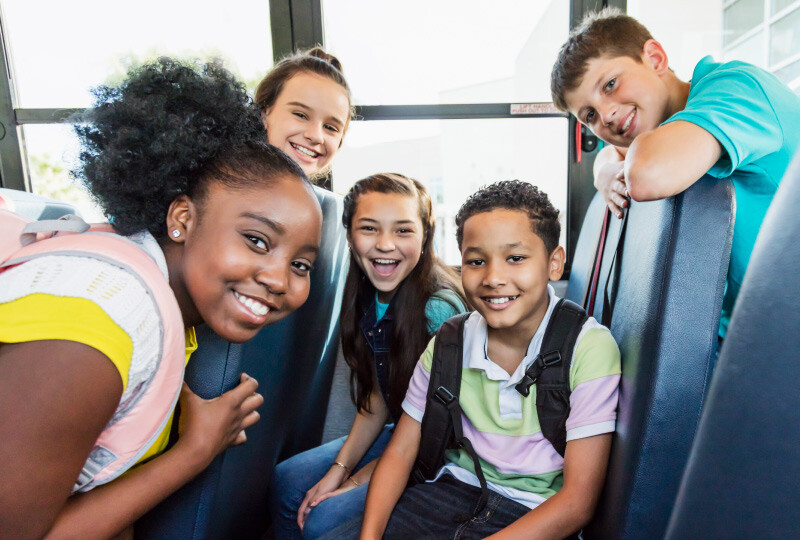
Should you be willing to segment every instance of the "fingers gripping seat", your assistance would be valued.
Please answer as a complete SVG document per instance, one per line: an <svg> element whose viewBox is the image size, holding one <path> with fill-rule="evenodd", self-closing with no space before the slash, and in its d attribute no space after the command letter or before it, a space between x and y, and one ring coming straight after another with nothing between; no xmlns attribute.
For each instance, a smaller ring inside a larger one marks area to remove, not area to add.
<svg viewBox="0 0 800 540"><path fill-rule="evenodd" d="M619 412L606 483L594 520L585 531L584 538L642 539L663 537L687 459L705 394L707 380L715 355L719 318L733 230L733 191L730 182L703 178L684 193L665 200L633 204L630 209L621 257L616 262L621 265L613 310L611 329L622 354L622 374ZM610 260L601 272L598 302L601 306ZM613 249L617 234L612 228L608 234Z"/></svg>
<svg viewBox="0 0 800 540"><path fill-rule="evenodd" d="M341 224L342 197L315 187L323 212L323 232L321 250L312 271L310 295L303 306L280 322L262 329L254 339L242 345L230 344L217 336L205 326L198 328L198 348L187 366L186 381L193 390L204 398L216 397L238 384L240 373L245 372L259 380L259 390L265 400L259 411L262 420L247 430L247 443L224 451L202 474L157 507L136 524L136 539L260 538L267 525L267 490L273 468L279 458L320 443L339 339L339 314L348 261L344 228Z"/></svg>
<svg viewBox="0 0 800 540"><path fill-rule="evenodd" d="M796 209L800 196L800 158L796 157L783 180L762 225L736 305L710 388L709 394L669 528L668 538L800 538L800 523L797 518L800 496L797 484L800 473L800 448L797 435L800 424L800 393L797 388L800 377L800 319L797 294L800 289L800 214Z"/></svg>

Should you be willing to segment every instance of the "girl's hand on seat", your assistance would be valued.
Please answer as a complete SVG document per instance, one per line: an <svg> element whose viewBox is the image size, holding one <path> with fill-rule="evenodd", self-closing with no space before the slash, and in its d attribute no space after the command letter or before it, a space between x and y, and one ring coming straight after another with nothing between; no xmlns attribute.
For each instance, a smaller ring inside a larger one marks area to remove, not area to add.
<svg viewBox="0 0 800 540"><path fill-rule="evenodd" d="M347 480L349 471L337 465L333 465L323 478L316 484L312 488L308 490L298 510L297 521L299 527L302 531L307 514L311 511L311 509L324 499L329 497L331 493L336 492Z"/></svg>
<svg viewBox="0 0 800 540"><path fill-rule="evenodd" d="M179 423L179 440L175 445L191 449L190 454L208 466L215 456L229 447L246 442L246 429L253 425L261 418L256 410L263 402L263 397L256 392L258 381L242 373L240 385L216 398L206 400L195 394L184 381L180 397L181 413Z"/></svg>

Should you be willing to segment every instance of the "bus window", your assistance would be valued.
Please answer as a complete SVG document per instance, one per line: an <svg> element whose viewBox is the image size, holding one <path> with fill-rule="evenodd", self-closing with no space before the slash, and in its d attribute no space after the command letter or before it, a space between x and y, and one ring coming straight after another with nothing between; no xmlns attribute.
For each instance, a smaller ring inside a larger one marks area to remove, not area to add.
<svg viewBox="0 0 800 540"><path fill-rule="evenodd" d="M547 192L564 217L567 210L567 144L568 123L566 116L548 108L556 118L521 118L513 113L515 103L550 102L549 75L558 48L568 35L569 2L513 2L501 10L486 10L480 1L378 3L362 0L347 3L325 2L323 6L326 47L342 61L363 121L353 122L333 169L333 190L344 194L355 181L377 171L397 171L425 182L434 197L437 219L437 249L449 264L461 263L454 235L454 215L460 206L478 187L503 179L519 178L536 184ZM476 104L505 103L505 116L486 118ZM391 106L394 111L392 120L375 119L375 106ZM426 113L425 106L448 103L448 114ZM353 34L353 21L357 20L358 35ZM561 240L566 239L566 217Z"/></svg>
<svg viewBox="0 0 800 540"><path fill-rule="evenodd" d="M670 65L681 79L687 80L691 78L693 67L703 56L710 55L721 61L740 60L754 64L773 73L796 92L800 93L800 0L723 0L701 2L683 0L667 3L650 0L629 0L627 12L641 21L664 46L670 56ZM692 12L691 18L682 15Z"/></svg>
<svg viewBox="0 0 800 540"><path fill-rule="evenodd" d="M47 15L43 16L41 3L2 0L2 20L5 33L5 44L13 79L12 96L14 109L33 109L16 113L16 119L26 121L21 128L21 150L30 188L34 193L70 202L89 220L102 220L102 214L82 186L70 180L69 171L75 166L78 148L71 124L53 124L49 110L67 108L82 109L92 104L91 88L104 82L120 82L129 67L163 55L206 59L219 58L252 89L272 65L269 4L263 0L233 0L229 2L163 2L156 0L144 0L131 9L109 8L107 3L96 0L78 0L67 3L47 2ZM63 121L66 114L61 112L54 121Z"/></svg>
<svg viewBox="0 0 800 540"><path fill-rule="evenodd" d="M565 117L556 118L494 119L471 119L353 122L334 167L334 190L344 194L355 181L379 171L396 171L410 176L426 184L432 195L437 219L436 243L437 251L448 264L457 265L462 261L455 239L455 213L468 196L482 186L504 179L522 179L537 184L547 195L564 216L567 205L567 155L566 144L568 122ZM562 229L562 244L566 235L565 225Z"/></svg>

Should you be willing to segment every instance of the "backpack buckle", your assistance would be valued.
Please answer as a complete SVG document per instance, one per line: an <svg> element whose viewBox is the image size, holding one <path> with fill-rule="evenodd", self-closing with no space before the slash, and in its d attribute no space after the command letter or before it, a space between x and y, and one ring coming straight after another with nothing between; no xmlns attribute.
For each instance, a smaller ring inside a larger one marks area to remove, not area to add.
<svg viewBox="0 0 800 540"><path fill-rule="evenodd" d="M454 395L448 390L443 386L439 386L434 393L434 397L443 405L447 406L451 403L456 399Z"/></svg>
<svg viewBox="0 0 800 540"><path fill-rule="evenodd" d="M553 351L548 353L541 357L544 368L557 364L561 361L561 356L559 351Z"/></svg>
<svg viewBox="0 0 800 540"><path fill-rule="evenodd" d="M527 370L521 381L514 387L523 397L528 397L530 393L530 387L535 384L544 369L548 367L552 366L561 362L561 356L559 351L554 351L544 354L540 354Z"/></svg>

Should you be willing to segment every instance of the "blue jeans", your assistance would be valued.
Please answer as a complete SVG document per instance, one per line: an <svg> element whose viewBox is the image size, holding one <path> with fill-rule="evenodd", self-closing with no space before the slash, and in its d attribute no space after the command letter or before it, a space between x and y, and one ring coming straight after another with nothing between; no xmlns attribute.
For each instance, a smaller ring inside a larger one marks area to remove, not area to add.
<svg viewBox="0 0 800 540"><path fill-rule="evenodd" d="M392 513L383 536L384 540L419 539L435 540L446 539L462 540L483 538L503 529L530 511L527 507L492 491L485 507L477 517L463 520L473 513L480 495L480 488L463 483L446 474L435 482L415 485L405 490ZM361 528L363 514L323 536L321 540L335 540L358 539Z"/></svg>
<svg viewBox="0 0 800 540"><path fill-rule="evenodd" d="M313 487L329 470L346 438L346 436L296 455L278 464L274 471L270 488L270 513L276 540L315 539L334 528L363 514L364 506L368 485L366 484L325 500L311 510L307 516L302 533L297 524L297 513L307 491ZM382 454L388 443L393 431L393 425L387 425L356 467L355 472Z"/></svg>

